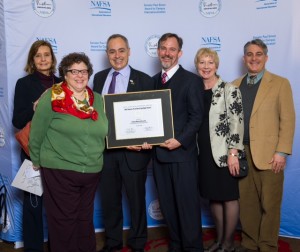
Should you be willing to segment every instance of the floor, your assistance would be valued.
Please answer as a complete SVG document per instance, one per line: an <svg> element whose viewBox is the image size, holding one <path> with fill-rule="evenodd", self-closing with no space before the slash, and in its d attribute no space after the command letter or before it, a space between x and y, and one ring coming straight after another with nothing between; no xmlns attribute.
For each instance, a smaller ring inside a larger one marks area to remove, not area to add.
<svg viewBox="0 0 300 252"><path fill-rule="evenodd" d="M159 228L148 228L148 236L149 238L145 248L145 252L167 252L167 244L168 243L167 236L168 238L166 227L161 227ZM300 239L293 239L289 238L279 237L279 245L280 247L279 252L300 252ZM18 249L14 249L14 243L0 242L0 252L23 252L22 248ZM213 229L204 229L203 234L204 246L209 245L214 239L215 234ZM97 245L97 250L101 249L104 243L104 233L96 233ZM235 245L238 246L240 242L240 235L238 231L235 236ZM128 231L124 231L124 240L126 240L127 232ZM130 251L125 247L122 252ZM45 242L45 252L47 252L47 245Z"/></svg>

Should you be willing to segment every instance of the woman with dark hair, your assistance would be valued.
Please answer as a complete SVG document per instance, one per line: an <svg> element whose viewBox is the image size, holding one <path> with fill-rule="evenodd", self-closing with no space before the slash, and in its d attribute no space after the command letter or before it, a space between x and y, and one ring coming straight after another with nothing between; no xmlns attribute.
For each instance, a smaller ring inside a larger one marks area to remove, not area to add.
<svg viewBox="0 0 300 252"><path fill-rule="evenodd" d="M41 98L32 121L29 145L31 159L35 169L41 169L44 192L44 200L47 217L51 251L58 252L78 251L96 252L96 242L93 221L94 199L103 164L103 153L108 127L107 119L104 113L102 97L94 92L87 86L89 78L93 72L89 58L84 53L71 53L63 58L59 67L59 72L64 82L55 85Z"/></svg>
<svg viewBox="0 0 300 252"><path fill-rule="evenodd" d="M15 87L14 106L12 122L16 128L21 129L32 119L35 107L39 99L43 92L54 84L60 81L54 74L56 70L56 59L52 49L51 44L46 41L38 40L33 43L29 51L26 65L24 70L28 75L18 80ZM37 196L24 191L23 206L23 230L24 252L43 251L43 247L44 237L43 232L42 197ZM26 159L31 160L24 150L21 150L21 163Z"/></svg>

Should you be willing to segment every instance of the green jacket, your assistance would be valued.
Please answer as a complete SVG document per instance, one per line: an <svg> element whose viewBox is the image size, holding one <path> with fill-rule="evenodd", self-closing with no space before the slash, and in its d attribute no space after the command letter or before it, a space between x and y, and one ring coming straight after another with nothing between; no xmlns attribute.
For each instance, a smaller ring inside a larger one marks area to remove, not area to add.
<svg viewBox="0 0 300 252"><path fill-rule="evenodd" d="M102 97L94 92L95 98L93 106L98 113L98 118L95 122L91 119L81 119L72 115L54 112L51 105L51 91L49 90L40 100L36 109L31 125L29 145L30 153L30 157L34 166L38 166L57 169L68 170L85 173L95 173L102 170L103 162L103 151L105 147L105 137L108 131L108 123L103 108L103 102Z"/></svg>

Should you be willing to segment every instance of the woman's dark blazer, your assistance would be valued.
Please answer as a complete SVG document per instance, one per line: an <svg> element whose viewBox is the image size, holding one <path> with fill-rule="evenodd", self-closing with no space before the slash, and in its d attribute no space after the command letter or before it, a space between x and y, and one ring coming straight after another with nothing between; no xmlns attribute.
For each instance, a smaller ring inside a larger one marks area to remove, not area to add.
<svg viewBox="0 0 300 252"><path fill-rule="evenodd" d="M34 113L33 108L33 103L42 95L46 88L41 82L38 77L35 73L33 73L19 79L18 80L15 87L14 104L12 123L14 127L18 129L22 129L29 121L31 121ZM54 83L59 83L60 79L54 76ZM22 151L22 155L26 153Z"/></svg>

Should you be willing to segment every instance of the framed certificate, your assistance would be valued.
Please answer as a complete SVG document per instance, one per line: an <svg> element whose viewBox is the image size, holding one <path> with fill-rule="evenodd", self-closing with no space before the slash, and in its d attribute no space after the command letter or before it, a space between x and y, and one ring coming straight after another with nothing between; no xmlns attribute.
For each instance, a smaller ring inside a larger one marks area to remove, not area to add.
<svg viewBox="0 0 300 252"><path fill-rule="evenodd" d="M147 91L116 94L110 94L104 95L104 109L109 122L109 130L107 138L107 149L120 148L128 146L139 146L146 142L150 144L157 145L162 143L166 140L174 137L173 122L171 99L171 89L165 89L163 90Z"/></svg>

